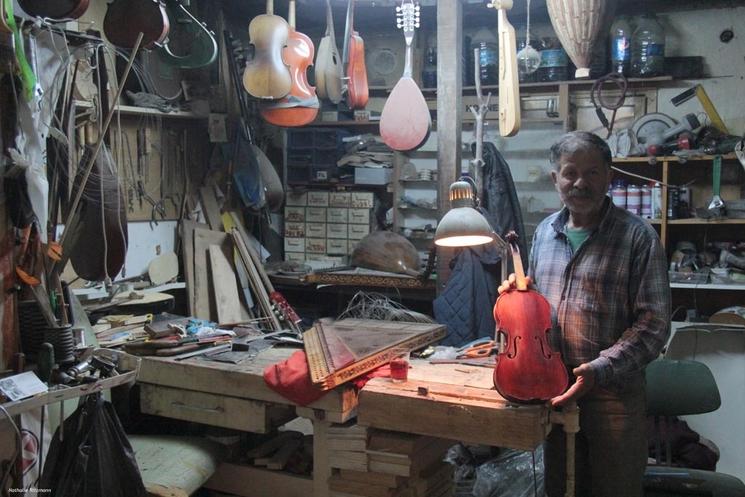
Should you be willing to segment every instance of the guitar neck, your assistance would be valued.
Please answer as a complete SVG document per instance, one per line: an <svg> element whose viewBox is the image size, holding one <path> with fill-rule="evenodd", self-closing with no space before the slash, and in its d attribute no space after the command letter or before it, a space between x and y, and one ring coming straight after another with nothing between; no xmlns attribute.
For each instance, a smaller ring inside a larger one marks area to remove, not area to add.
<svg viewBox="0 0 745 497"><path fill-rule="evenodd" d="M330 37L335 47L335 34L333 20L332 10L330 0L326 0L326 16L327 20L326 35Z"/></svg>
<svg viewBox="0 0 745 497"><path fill-rule="evenodd" d="M266 8L267 14L268 15L273 15L274 13L274 4L273 0L267 0Z"/></svg>
<svg viewBox="0 0 745 497"><path fill-rule="evenodd" d="M345 30L345 34L343 48L343 63L346 65L349 61L349 40L352 34L353 30L353 24L354 0L349 0L347 12Z"/></svg>
<svg viewBox="0 0 745 497"><path fill-rule="evenodd" d="M295 0L289 0L288 11L288 22L289 26L293 29L295 29L296 25L296 4Z"/></svg>
<svg viewBox="0 0 745 497"><path fill-rule="evenodd" d="M403 77L412 78L412 53L413 49L411 44L410 37L407 36L406 41L405 61L405 65L403 73Z"/></svg>

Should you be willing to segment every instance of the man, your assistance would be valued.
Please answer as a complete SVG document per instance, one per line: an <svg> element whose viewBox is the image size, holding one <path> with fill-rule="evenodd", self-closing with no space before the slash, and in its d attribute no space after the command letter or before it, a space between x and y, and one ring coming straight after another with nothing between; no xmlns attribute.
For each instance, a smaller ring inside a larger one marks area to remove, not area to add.
<svg viewBox="0 0 745 497"><path fill-rule="evenodd" d="M577 496L608 497L637 497L642 495L642 482L647 456L644 367L660 353L669 336L670 294L665 255L657 233L646 221L614 205L607 195L611 177L611 153L606 143L595 134L574 131L561 137L550 150L551 176L564 206L562 210L548 217L536 229L530 256L530 275L535 285L551 304L554 328L551 333L552 347L559 352L570 373L570 388L549 402L556 408L576 401L580 409L580 431L577 435L576 458ZM546 442L546 489L549 497L563 497L565 482L565 439L562 427L554 427ZM513 276L499 288L506 291L514 281Z"/></svg>

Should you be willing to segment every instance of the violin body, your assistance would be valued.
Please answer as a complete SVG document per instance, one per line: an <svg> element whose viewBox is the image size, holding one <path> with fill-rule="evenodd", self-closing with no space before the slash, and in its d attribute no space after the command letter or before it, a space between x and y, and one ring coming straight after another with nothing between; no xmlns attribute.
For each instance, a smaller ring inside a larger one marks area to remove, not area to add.
<svg viewBox="0 0 745 497"><path fill-rule="evenodd" d="M263 14L253 18L249 25L249 34L250 42L254 47L254 57L247 61L243 76L243 86L248 93L257 98L276 99L282 98L288 94L292 88L292 78L287 65L283 58L283 51L288 42L290 31L289 25L283 18L269 14Z"/></svg>
<svg viewBox="0 0 745 497"><path fill-rule="evenodd" d="M85 13L89 5L89 0L19 0L18 3L24 11L31 16L44 17L55 19L77 19Z"/></svg>
<svg viewBox="0 0 745 497"><path fill-rule="evenodd" d="M108 6L104 19L104 32L108 40L115 45L122 48L134 48L139 32L143 33L141 46L146 49L151 49L160 44L167 38L170 28L169 19L163 3L159 0L116 0Z"/></svg>
<svg viewBox="0 0 745 497"><path fill-rule="evenodd" d="M552 327L550 304L541 294L533 290L528 289L517 244L517 236L513 231L506 235L511 247L516 280L516 288L503 293L497 300L494 309L494 317L498 327L498 332L506 337L506 347L498 356L493 378L496 389L505 399L519 403L541 403L561 394L566 390L568 383L567 371L559 353L552 350L547 337Z"/></svg>
<svg viewBox="0 0 745 497"><path fill-rule="evenodd" d="M507 334L507 345L504 351L498 355L494 376L494 384L500 395L509 400L523 403L542 402L561 394L567 388L568 378L566 369L558 352L552 351L548 341L548 335L551 329L551 317L550 305L542 295L532 290L523 291L513 290L502 294L497 300L494 311L494 317L499 327L500 332Z"/></svg>
<svg viewBox="0 0 745 497"><path fill-rule="evenodd" d="M309 85L306 74L308 67L313 64L314 52L314 46L309 37L291 28L283 55L283 59L289 67L292 81L292 85L288 95L277 102L263 105L260 110L262 117L268 122L277 126L288 127L294 127L306 125L316 118L319 107L319 102L314 87Z"/></svg>
<svg viewBox="0 0 745 497"><path fill-rule="evenodd" d="M356 31L352 31L348 43L348 54L349 60L347 68L348 85L347 90L347 103L350 109L364 109L368 101L369 93L364 51L364 42L362 38Z"/></svg>

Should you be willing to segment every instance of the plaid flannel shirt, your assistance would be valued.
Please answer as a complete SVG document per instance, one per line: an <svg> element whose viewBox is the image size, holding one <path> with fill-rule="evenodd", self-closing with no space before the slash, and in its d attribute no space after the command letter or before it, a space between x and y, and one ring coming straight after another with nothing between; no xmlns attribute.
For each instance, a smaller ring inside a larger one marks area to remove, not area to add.
<svg viewBox="0 0 745 497"><path fill-rule="evenodd" d="M608 197L603 208L602 220L584 243L574 253L565 233L569 213L566 208L546 218L538 227L534 236L530 257L530 273L538 289L551 304L553 328L551 335L551 345L561 352L564 363L571 368L589 362L600 386L623 385L624 376L639 372L660 353L669 335L671 300L666 258L657 233L646 221L613 205Z"/></svg>

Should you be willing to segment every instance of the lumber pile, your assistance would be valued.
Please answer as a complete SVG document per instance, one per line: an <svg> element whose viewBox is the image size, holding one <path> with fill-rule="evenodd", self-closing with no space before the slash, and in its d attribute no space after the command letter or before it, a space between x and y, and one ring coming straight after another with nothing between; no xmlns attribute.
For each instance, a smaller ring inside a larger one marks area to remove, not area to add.
<svg viewBox="0 0 745 497"><path fill-rule="evenodd" d="M286 470L298 474L309 473L312 465L312 436L305 436L301 433L296 431L284 431L247 452L246 456L252 460L254 466L260 466L272 470Z"/></svg>
<svg viewBox="0 0 745 497"><path fill-rule="evenodd" d="M453 442L437 438L365 428L356 424L348 423L329 428L328 438L329 460L333 473L329 481L330 497L443 497L453 495L452 467L443 461L444 455Z"/></svg>

